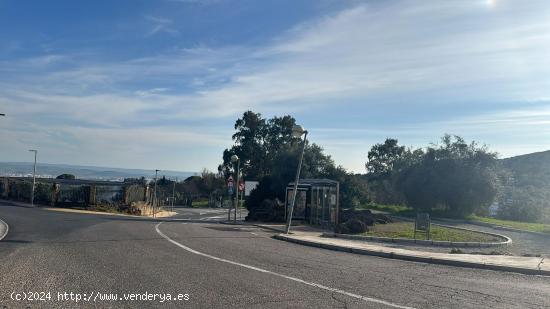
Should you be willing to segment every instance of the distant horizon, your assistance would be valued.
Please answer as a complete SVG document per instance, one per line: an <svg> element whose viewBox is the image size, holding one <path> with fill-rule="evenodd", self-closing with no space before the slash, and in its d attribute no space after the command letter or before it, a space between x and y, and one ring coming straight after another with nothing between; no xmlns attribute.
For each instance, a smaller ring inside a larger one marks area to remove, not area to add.
<svg viewBox="0 0 550 309"><path fill-rule="evenodd" d="M153 179L155 175L155 169L142 169L118 167L113 167L85 165L61 164L41 162L37 162L37 168L36 175L40 178L55 178L62 174L72 174L78 179L113 181L121 181L127 178L138 178ZM0 176L9 177L31 177L33 170L33 166L34 162L0 162ZM176 179L183 180L191 176L199 175L200 172L183 171L165 170L160 170L157 177L166 177L170 179Z"/></svg>
<svg viewBox="0 0 550 309"><path fill-rule="evenodd" d="M37 165L43 164L46 165L64 166L84 168L90 168L113 169L128 170L141 171L145 171L154 172L156 169L144 168L122 167L105 166L95 165L69 164L67 163L57 163L43 162L37 161ZM504 157L498 157L499 160L502 160L517 157L536 154L541 153L549 152L550 149L546 150L532 152L510 156ZM187 173L199 175L204 168L199 169L201 170L196 171L164 170L159 170L159 176L164 172ZM0 164L11 164L9 163L18 164L29 164L31 165L35 162L31 161L0 161ZM366 169L359 173L360 174L366 174ZM218 172L205 168L211 172ZM353 171L351 172L358 173Z"/></svg>
<svg viewBox="0 0 550 309"><path fill-rule="evenodd" d="M53 165L62 166L62 165L74 167L78 167L87 168L87 167L94 168L100 168L117 169L132 170L155 171L155 169L145 168L120 167L119 167L96 165L71 164L69 163L57 163L45 162L37 161L37 165L44 164L49 165ZM0 161L0 164L8 164L12 163L17 164L34 164L34 161ZM161 171L167 172L190 173L195 173L200 174L201 171L190 171L170 170L158 170Z"/></svg>

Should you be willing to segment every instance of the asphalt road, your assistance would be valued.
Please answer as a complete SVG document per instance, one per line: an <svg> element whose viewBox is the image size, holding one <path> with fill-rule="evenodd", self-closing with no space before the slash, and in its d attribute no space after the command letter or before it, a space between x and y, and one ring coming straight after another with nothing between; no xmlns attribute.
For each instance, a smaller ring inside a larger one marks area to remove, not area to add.
<svg viewBox="0 0 550 309"><path fill-rule="evenodd" d="M302 246L272 239L271 232L248 226L230 226L200 219L219 216L227 211L181 210L179 218L193 218L192 222L166 222L114 216L65 213L29 208L0 205L0 217L10 225L9 233L0 243L0 308L41 308L108 307L149 308L153 307L180 308L395 308L404 307L427 308L549 308L550 304L550 278L402 261L352 254ZM159 302L160 295L156 300L123 300L131 292L144 299L147 293L180 295L184 300ZM19 301L10 299L24 292L44 292L38 297L46 300L48 291L52 300ZM100 300L106 294L117 294L118 300ZM74 300L62 300L57 293L67 293L67 299L72 291ZM76 302L76 295L96 298Z"/></svg>

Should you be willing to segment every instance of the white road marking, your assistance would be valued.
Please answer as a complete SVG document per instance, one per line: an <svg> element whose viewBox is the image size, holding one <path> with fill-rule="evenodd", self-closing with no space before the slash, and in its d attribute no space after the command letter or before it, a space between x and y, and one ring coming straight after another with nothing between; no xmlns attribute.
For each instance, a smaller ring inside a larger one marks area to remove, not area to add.
<svg viewBox="0 0 550 309"><path fill-rule="evenodd" d="M249 269L268 274L283 278L315 287L332 292L337 293L369 302L381 304L394 308L407 309L416 309L412 307L400 305L379 299L363 296L345 291L315 283L306 281L301 279L289 276L253 266L217 257L192 249L170 238L160 231L159 226L164 222L160 222L155 227L157 233L164 238L175 245L189 252L218 261L238 266Z"/></svg>
<svg viewBox="0 0 550 309"><path fill-rule="evenodd" d="M9 226L6 222L1 219L0 220L0 225L6 226L5 227L4 232L1 236L0 234L0 240L1 240L7 235L9 230Z"/></svg>
<svg viewBox="0 0 550 309"><path fill-rule="evenodd" d="M217 215L219 216L204 217L197 220L204 221L214 221L216 219L223 219L227 216L223 215Z"/></svg>

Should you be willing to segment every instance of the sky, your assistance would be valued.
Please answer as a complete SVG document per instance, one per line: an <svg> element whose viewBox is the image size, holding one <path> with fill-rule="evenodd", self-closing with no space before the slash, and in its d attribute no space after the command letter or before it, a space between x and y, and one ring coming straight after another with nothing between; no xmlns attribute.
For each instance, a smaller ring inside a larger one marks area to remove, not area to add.
<svg viewBox="0 0 550 309"><path fill-rule="evenodd" d="M0 112L7 116L0 118L0 161L30 161L34 158L28 149L38 149L40 162L119 167L189 171L216 170L224 149L231 146L235 120L248 110L259 112L266 118L290 114L309 131L308 139L321 146L340 165L353 172L363 173L369 148L391 136L408 147L423 147L436 142L446 133L460 135L468 141L475 140L506 157L550 149L550 2L545 0L516 1L496 0L417 1L273 0L200 0L56 1L0 0Z"/></svg>

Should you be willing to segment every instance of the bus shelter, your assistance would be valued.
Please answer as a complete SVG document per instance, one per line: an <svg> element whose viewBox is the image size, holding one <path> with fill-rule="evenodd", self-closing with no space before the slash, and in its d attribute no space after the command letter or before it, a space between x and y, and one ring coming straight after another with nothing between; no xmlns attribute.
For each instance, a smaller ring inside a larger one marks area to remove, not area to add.
<svg viewBox="0 0 550 309"><path fill-rule="evenodd" d="M338 222L339 200L339 182L328 179L301 179L298 183L297 195L292 220L301 220L310 224L325 227L334 227ZM285 220L288 216L294 192L294 182L290 182L286 188L285 203Z"/></svg>

